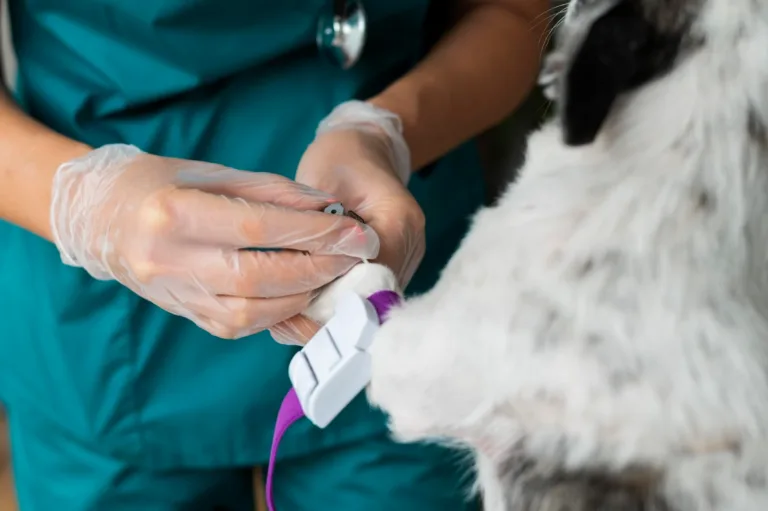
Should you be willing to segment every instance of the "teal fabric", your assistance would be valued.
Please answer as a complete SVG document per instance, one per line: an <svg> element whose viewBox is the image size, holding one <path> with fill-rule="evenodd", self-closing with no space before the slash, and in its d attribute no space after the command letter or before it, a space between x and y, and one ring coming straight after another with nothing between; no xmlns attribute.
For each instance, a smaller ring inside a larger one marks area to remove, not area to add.
<svg viewBox="0 0 768 511"><path fill-rule="evenodd" d="M371 96L410 68L423 53L420 39L428 0L366 0L370 20L369 41L362 61L346 72L320 59L315 46L316 19L326 0L11 0L11 17L14 42L19 61L18 100L31 115L61 133L96 146L116 142L132 143L151 153L216 162L245 170L277 172L290 178L320 119L341 101ZM55 247L13 226L0 223L0 396L18 430L14 443L16 464L58 465L59 461L24 460L25 456L57 456L56 448L43 452L31 446L32 431L148 473L258 465L267 459L275 413L288 386L287 364L295 350L274 343L266 333L235 342L216 339L182 319L170 315L113 282L97 282L81 270L61 265ZM410 188L427 214L427 255L408 292L428 290L467 229L468 217L483 201L482 174L474 145L465 145L445 158L427 175L416 175ZM287 435L280 455L289 461L379 437L385 430L384 417L368 408L361 396L325 431L300 422ZM54 472L29 476L51 483ZM33 491L19 497L33 500ZM23 509L53 509L43 505Z"/></svg>
<svg viewBox="0 0 768 511"><path fill-rule="evenodd" d="M14 476L25 483L20 487L19 497L22 511L253 511L253 472L250 468L153 470L134 466L59 437L50 437L51 428L14 416L11 421L14 445L22 446L24 454L14 453ZM284 459L277 464L274 495L277 511L433 511L479 511L478 505L466 497L471 473L464 464L464 454L427 446L397 445L381 434L361 442L351 442L296 458Z"/></svg>
<svg viewBox="0 0 768 511"><path fill-rule="evenodd" d="M278 511L324 511L329 510L362 511L480 511L480 507L468 498L468 483L472 482L472 474L466 465L466 453L451 452L432 446L395 445L385 435L367 440L364 444L340 445L326 452L280 463L276 469L279 476L275 482L275 504Z"/></svg>

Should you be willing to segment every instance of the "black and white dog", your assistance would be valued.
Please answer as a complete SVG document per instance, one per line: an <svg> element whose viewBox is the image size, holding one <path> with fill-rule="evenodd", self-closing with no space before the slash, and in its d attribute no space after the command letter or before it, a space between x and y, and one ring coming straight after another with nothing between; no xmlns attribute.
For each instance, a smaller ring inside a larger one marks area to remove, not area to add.
<svg viewBox="0 0 768 511"><path fill-rule="evenodd" d="M390 414L393 434L403 441L440 440L472 449L487 511L768 511L768 0L573 0L542 77L548 92L558 103L559 116L530 138L526 164L497 205L479 212L464 242L432 291L404 303L381 329L373 348L373 376L369 400Z"/></svg>

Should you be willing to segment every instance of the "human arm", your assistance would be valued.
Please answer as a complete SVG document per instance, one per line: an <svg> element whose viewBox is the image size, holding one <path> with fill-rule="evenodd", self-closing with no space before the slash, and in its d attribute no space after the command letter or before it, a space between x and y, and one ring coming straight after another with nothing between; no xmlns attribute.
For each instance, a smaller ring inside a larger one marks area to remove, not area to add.
<svg viewBox="0 0 768 511"><path fill-rule="evenodd" d="M60 164L87 153L91 148L86 145L62 136L30 118L15 104L6 88L5 63L6 54L0 51L0 185L0 219L8 221L51 241L49 210L53 175ZM3 20L7 5L6 0L0 0L0 48L7 39L5 31L8 25Z"/></svg>
<svg viewBox="0 0 768 511"><path fill-rule="evenodd" d="M48 240L52 239L49 215L53 177L60 164L88 153L91 147L60 135L27 116L13 101L5 87L0 84L0 168L0 218L34 233Z"/></svg>
<svg viewBox="0 0 768 511"><path fill-rule="evenodd" d="M422 259L425 249L423 212L404 185L413 169L422 167L505 118L523 99L534 83L540 57L549 0L462 0L453 26L419 65L367 102L349 102L338 107L320 126L317 137L305 154L297 172L297 181L335 194L373 226L381 239L379 261L393 269L403 287L407 284ZM281 343L305 342L317 330L317 324L303 316L298 316L271 329L273 336Z"/></svg>
<svg viewBox="0 0 768 511"><path fill-rule="evenodd" d="M361 232L362 242L347 233L354 225L315 211L336 199L277 176L248 173L200 162L190 162L140 154L129 154L120 146L95 150L53 132L23 114L6 95L0 99L0 202L0 218L56 242L64 260L70 265L83 267L96 278L117 281L170 312L186 317L218 337L237 338L250 335L305 309L315 290L347 271L361 257L378 252L378 239L369 231ZM295 249L281 253L238 250L249 247Z"/></svg>
<svg viewBox="0 0 768 511"><path fill-rule="evenodd" d="M543 49L544 33L548 27L546 15L550 0L458 0L454 23L421 63L370 100L373 104L396 114L403 124L403 134L411 153L413 169L420 169L465 141L493 126L508 116L524 99L535 82Z"/></svg>
<svg viewBox="0 0 768 511"><path fill-rule="evenodd" d="M354 221L318 212L337 199L279 176L235 170L213 164L148 155L133 147L117 145L95 149L52 131L23 112L4 89L0 92L0 218L54 242L66 264L83 268L97 279L115 280L169 312L187 317L216 336L234 338L254 333L303 310L318 289L348 270L359 258L376 256L379 239L368 229L361 229ZM240 250L251 248L289 249L276 251Z"/></svg>

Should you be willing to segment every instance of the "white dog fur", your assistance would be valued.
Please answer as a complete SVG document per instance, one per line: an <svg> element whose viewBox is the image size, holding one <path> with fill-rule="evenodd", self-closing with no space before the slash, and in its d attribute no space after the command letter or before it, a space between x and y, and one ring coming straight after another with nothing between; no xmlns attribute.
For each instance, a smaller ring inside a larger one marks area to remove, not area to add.
<svg viewBox="0 0 768 511"><path fill-rule="evenodd" d="M357 265L341 278L329 284L302 314L319 323L325 323L333 316L336 304L343 294L349 291L353 291L360 296L367 298L378 291L387 290L400 292L395 274L384 265L365 262Z"/></svg>
<svg viewBox="0 0 768 511"><path fill-rule="evenodd" d="M560 102L561 115L530 138L526 166L497 204L478 213L470 232L433 289L393 312L374 342L370 401L390 414L392 431L401 441L440 440L468 447L476 456L479 483L487 511L593 511L658 510L691 511L768 511L768 56L768 3L764 0L585 0L573 3L558 48L548 61L547 82ZM597 21L620 4L629 4L661 38L677 36L674 56L659 74L619 90L592 138L577 134L564 102L581 100L569 76Z"/></svg>

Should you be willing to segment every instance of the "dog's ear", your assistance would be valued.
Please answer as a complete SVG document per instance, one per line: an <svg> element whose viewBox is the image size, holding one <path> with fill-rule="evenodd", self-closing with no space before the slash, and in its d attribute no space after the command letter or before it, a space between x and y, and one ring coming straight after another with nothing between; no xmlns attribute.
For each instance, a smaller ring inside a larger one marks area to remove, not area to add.
<svg viewBox="0 0 768 511"><path fill-rule="evenodd" d="M670 68L677 53L680 37L662 33L644 13L641 6L642 0L618 0L610 9L592 21L578 48L568 64L561 79L560 103L559 107L565 143L574 146L592 143L600 130L618 96L649 81L662 74Z"/></svg>

